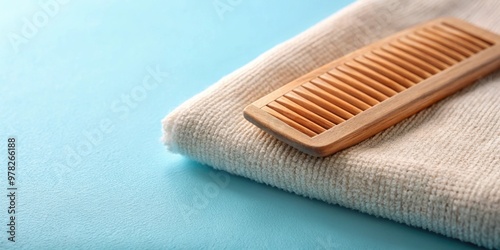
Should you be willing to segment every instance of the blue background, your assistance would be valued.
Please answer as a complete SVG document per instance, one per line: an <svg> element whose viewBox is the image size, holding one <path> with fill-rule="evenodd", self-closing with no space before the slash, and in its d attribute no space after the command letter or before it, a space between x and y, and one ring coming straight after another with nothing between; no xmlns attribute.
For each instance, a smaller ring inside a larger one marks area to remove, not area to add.
<svg viewBox="0 0 500 250"><path fill-rule="evenodd" d="M402 248L467 249L474 246L425 231L322 202L301 197L243 178L216 171L181 156L168 153L160 143L161 131L160 120L170 111L223 76L240 67L271 47L292 37L345 6L352 1L251 1L247 0L165 1L14 1L2 0L0 6L0 142L3 162L0 169L0 248L161 248L169 247L192 248L229 248L398 249ZM7 242L6 139L15 135L18 141L17 198L17 226L16 243ZM214 2L219 3L219 12Z"/></svg>

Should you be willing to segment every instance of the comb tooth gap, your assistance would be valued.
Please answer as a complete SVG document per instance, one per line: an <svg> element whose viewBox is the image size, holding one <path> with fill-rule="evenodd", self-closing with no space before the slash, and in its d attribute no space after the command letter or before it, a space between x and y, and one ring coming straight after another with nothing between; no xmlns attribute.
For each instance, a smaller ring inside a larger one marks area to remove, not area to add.
<svg viewBox="0 0 500 250"><path fill-rule="evenodd" d="M436 25L435 28L452 35L456 37L458 37L474 47L478 51L480 51L486 48L488 46L482 45L481 44L483 43L478 42L466 35L454 29L452 29L446 26L440 25Z"/></svg>
<svg viewBox="0 0 500 250"><path fill-rule="evenodd" d="M454 42L447 39L441 36L435 34L429 31L429 30L425 28L421 30L414 33L416 34L416 35L442 45L443 46L449 49L458 53L464 57L464 59L469 57L475 53L473 52L472 52L458 45L458 42Z"/></svg>
<svg viewBox="0 0 500 250"><path fill-rule="evenodd" d="M395 64L392 62L374 54L373 52L370 52L366 54L365 53L364 57L369 60L374 64L372 65L377 65L383 68L383 69L387 69L402 77L407 80L400 83L401 84L405 87L408 88L419 82L423 80L422 78L405 69L405 68L400 65Z"/></svg>
<svg viewBox="0 0 500 250"><path fill-rule="evenodd" d="M304 107L283 96L276 100L276 102L291 110L300 115L320 126L324 128L324 129L328 129L334 126L335 124L320 116L311 111Z"/></svg>
<svg viewBox="0 0 500 250"><path fill-rule="evenodd" d="M362 110L348 103L341 99L336 96L332 95L320 88L313 84L309 82L306 83L302 85L302 86L311 92L330 102L335 105L345 110L354 115L355 115L361 112Z"/></svg>
<svg viewBox="0 0 500 250"><path fill-rule="evenodd" d="M344 82L339 78L330 72L325 73L319 76L319 77L330 84L338 88L369 105L373 106L379 103L379 101L371 97L355 88L348 84Z"/></svg>
<svg viewBox="0 0 500 250"><path fill-rule="evenodd" d="M403 49L410 53L431 64L437 68L443 70L449 67L452 63L449 64L437 54L424 45L416 43L408 39L400 38L393 44L400 46L399 48Z"/></svg>
<svg viewBox="0 0 500 250"><path fill-rule="evenodd" d="M458 32L462 34L473 42L477 44L479 46L484 49L489 47L493 45L495 43L486 40L482 38L476 36L466 31L465 31L459 27L456 27L455 25L444 22L442 22L441 25L457 31Z"/></svg>
<svg viewBox="0 0 500 250"><path fill-rule="evenodd" d="M360 64L362 63L351 61L353 62L347 62L342 66L337 67L338 70L364 84L378 92L382 94L384 99L385 99L396 94L398 92L388 86L392 80L389 80L373 71L367 68L366 65Z"/></svg>
<svg viewBox="0 0 500 250"><path fill-rule="evenodd" d="M354 71L354 69L352 69L345 67L340 66L335 69L328 72L332 74L336 77L352 86L360 91L373 98L380 102L388 98L389 97L385 95L353 77L349 74L344 73L343 71Z"/></svg>
<svg viewBox="0 0 500 250"><path fill-rule="evenodd" d="M316 104L291 91L284 95L285 97L294 102L315 113L329 121L334 124L338 124L343 122L345 120L344 119L319 106Z"/></svg>
<svg viewBox="0 0 500 250"><path fill-rule="evenodd" d="M261 109L266 112L273 116L282 121L286 124L299 131L311 137L312 137L318 134L314 132L296 122L292 120L270 108L266 106L265 106L261 108Z"/></svg>
<svg viewBox="0 0 500 250"><path fill-rule="evenodd" d="M407 36L406 37L400 38L399 41L417 50L419 50L423 52L444 64L445 68L455 64L457 61L453 59L450 58L441 52L424 43L414 41Z"/></svg>
<svg viewBox="0 0 500 250"><path fill-rule="evenodd" d="M407 61L400 58L386 51L380 50L373 50L372 53L390 62L403 68L409 72L422 79L423 80L433 75L431 75L431 74L426 71L411 64Z"/></svg>
<svg viewBox="0 0 500 250"><path fill-rule="evenodd" d="M435 67L431 64L424 60L420 59L420 58L397 47L390 44L382 47L383 50L394 55L395 56L407 61L412 64L421 69L424 70L432 75L436 74L437 73L441 70Z"/></svg>
<svg viewBox="0 0 500 250"><path fill-rule="evenodd" d="M437 51L446 56L453 59L455 63L464 60L466 57L459 53L432 40L418 35L416 34L411 34L407 36L409 37L408 38L416 42L426 45L431 48L432 48Z"/></svg>
<svg viewBox="0 0 500 250"><path fill-rule="evenodd" d="M328 92L333 95L338 97L343 100L355 106L361 110L365 110L371 107L371 106L353 96L352 96L338 88L337 88L323 80L319 78L315 78L311 80L311 83Z"/></svg>
<svg viewBox="0 0 500 250"><path fill-rule="evenodd" d="M326 129L322 127L308 119L282 105L275 101L274 101L266 105L270 108L303 126L317 134L324 132Z"/></svg>
<svg viewBox="0 0 500 250"><path fill-rule="evenodd" d="M439 27L437 26L431 26L433 27L428 27L426 30L438 36L442 37L446 39L452 43L455 43L459 45L469 51L473 54L475 54L482 50L481 48L475 45L460 37L447 32Z"/></svg>
<svg viewBox="0 0 500 250"><path fill-rule="evenodd" d="M381 83L388 87L392 90L396 92L400 92L404 90L409 86L412 86L412 82L405 78L399 75L372 61L368 59L367 59L365 55L355 58L355 61L365 66L368 70L366 74Z"/></svg>
<svg viewBox="0 0 500 250"><path fill-rule="evenodd" d="M334 114L340 117L344 120L346 120L352 117L353 117L353 115L337 106L312 93L306 89L302 87L298 87L293 90L293 91L308 100L327 110L333 114Z"/></svg>
<svg viewBox="0 0 500 250"><path fill-rule="evenodd" d="M376 77L374 72L371 72L364 67L363 65L356 62L347 62L343 65L337 67L337 71L338 70L352 78L368 87L368 88L373 89L373 93L379 94L375 97L384 100L398 93L392 89L381 83L381 79L371 79ZM366 94L371 94L370 92Z"/></svg>

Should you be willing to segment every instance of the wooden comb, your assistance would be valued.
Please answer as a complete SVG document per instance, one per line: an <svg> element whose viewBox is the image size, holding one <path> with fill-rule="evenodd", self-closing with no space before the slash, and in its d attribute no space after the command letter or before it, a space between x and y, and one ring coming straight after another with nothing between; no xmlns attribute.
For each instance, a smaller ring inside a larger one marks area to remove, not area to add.
<svg viewBox="0 0 500 250"><path fill-rule="evenodd" d="M441 18L403 31L348 54L302 76L247 106L244 111L245 118L262 129L301 151L316 156L326 156L364 140L463 88L500 67L500 36L454 18Z"/></svg>

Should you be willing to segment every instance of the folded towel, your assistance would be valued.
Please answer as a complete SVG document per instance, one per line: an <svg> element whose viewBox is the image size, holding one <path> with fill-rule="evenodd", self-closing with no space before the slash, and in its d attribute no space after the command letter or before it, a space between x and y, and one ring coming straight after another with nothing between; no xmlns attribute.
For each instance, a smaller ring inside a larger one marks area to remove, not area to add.
<svg viewBox="0 0 500 250"><path fill-rule="evenodd" d="M246 105L311 70L358 48L416 24L442 16L454 16L500 34L500 0L471 1L467 0L421 0L417 1L383 0L369 0L356 2L294 38L272 49L191 99L176 109L163 120L164 142L171 151L183 154L205 164L295 193L422 228L490 248L500 248L500 76L498 72L357 145L325 158L318 158L303 154L262 131L244 119L242 112Z"/></svg>

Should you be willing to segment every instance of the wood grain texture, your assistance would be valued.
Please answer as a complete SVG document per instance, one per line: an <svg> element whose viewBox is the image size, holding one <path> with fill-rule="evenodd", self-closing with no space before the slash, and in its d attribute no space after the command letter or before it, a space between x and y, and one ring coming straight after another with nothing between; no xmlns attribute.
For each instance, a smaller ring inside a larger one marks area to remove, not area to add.
<svg viewBox="0 0 500 250"><path fill-rule="evenodd" d="M326 156L353 145L374 135L472 83L478 79L500 68L500 36L454 18L441 18L403 31L346 55L323 66L289 83L249 105L244 111L245 118L270 134L302 151L315 156Z"/></svg>

